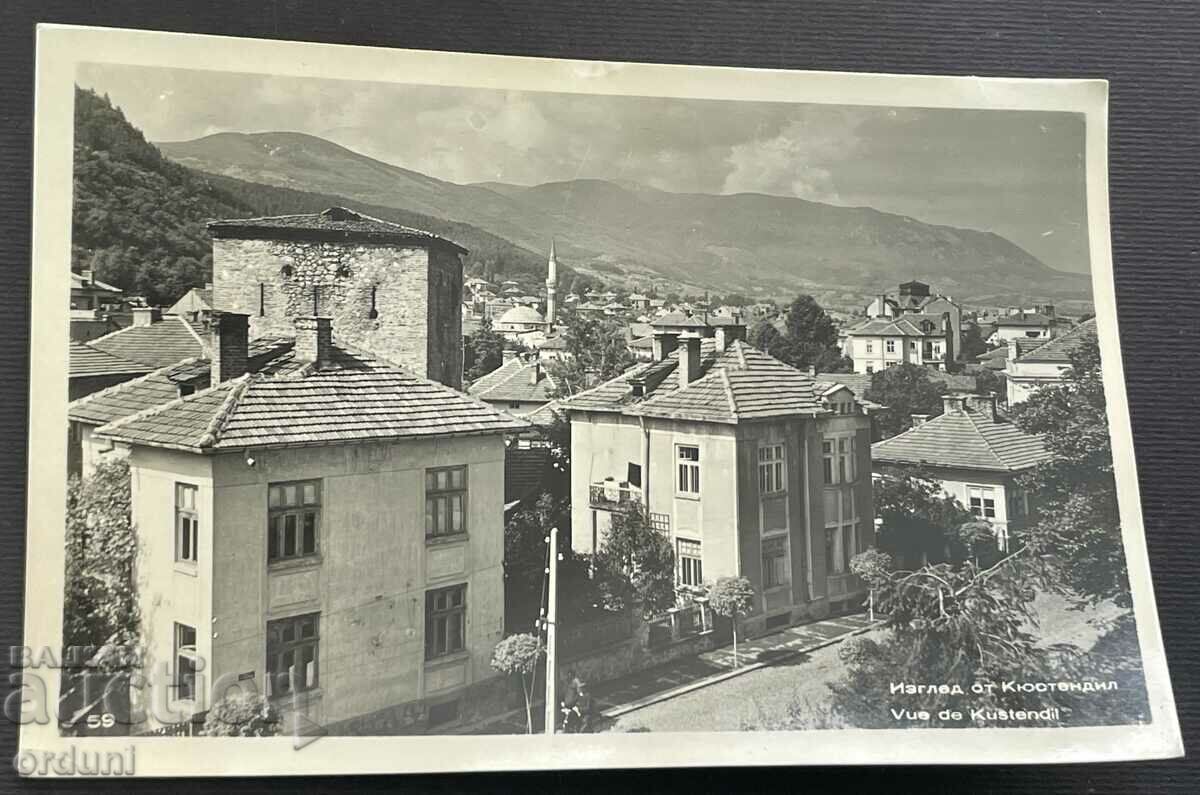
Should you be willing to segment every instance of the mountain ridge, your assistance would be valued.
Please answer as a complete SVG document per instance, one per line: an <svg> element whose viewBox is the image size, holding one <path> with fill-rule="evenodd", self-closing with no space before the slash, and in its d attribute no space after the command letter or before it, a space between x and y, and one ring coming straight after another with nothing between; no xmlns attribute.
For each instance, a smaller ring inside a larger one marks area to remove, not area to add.
<svg viewBox="0 0 1200 795"><path fill-rule="evenodd" d="M750 192L728 194L672 193L625 180L579 179L524 186L500 182L457 184L379 160L325 139L297 132L226 133L186 141L157 144L166 157L195 170L259 183L340 196L474 226L529 251L542 251L554 237L561 258L581 271L638 282L665 282L703 289L738 289L759 294L824 286L870 294L915 277L946 293L963 296L1027 295L1032 298L1087 295L1088 276L1054 270L1011 241L992 232L935 224L869 207L845 207L797 198Z"/></svg>

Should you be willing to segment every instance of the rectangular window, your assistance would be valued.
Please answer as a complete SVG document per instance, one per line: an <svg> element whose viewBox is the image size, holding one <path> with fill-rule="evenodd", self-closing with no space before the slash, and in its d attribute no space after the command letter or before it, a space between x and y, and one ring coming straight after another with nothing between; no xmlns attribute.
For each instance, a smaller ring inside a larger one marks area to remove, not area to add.
<svg viewBox="0 0 1200 795"><path fill-rule="evenodd" d="M887 353L896 353L896 347L895 340L888 339L885 344Z"/></svg>
<svg viewBox="0 0 1200 795"><path fill-rule="evenodd" d="M642 468L640 464L629 462L627 466L627 481L630 485L641 489L642 483Z"/></svg>
<svg viewBox="0 0 1200 795"><path fill-rule="evenodd" d="M914 340L915 341L910 341L910 351L915 352L918 350L918 346L916 341Z"/></svg>
<svg viewBox="0 0 1200 795"><path fill-rule="evenodd" d="M311 480L269 484L268 489L268 561L272 562L315 555L318 550L321 510L321 480Z"/></svg>
<svg viewBox="0 0 1200 795"><path fill-rule="evenodd" d="M873 341L866 341L865 346L865 352L869 354L873 353Z"/></svg>
<svg viewBox="0 0 1200 795"><path fill-rule="evenodd" d="M869 374L873 374L874 372L874 366L870 364L866 365L866 373Z"/></svg>
<svg viewBox="0 0 1200 795"><path fill-rule="evenodd" d="M969 506L970 510L974 515L986 518L996 518L994 489L989 487L968 486Z"/></svg>
<svg viewBox="0 0 1200 795"><path fill-rule="evenodd" d="M177 700L195 700L195 680L197 668L196 635L195 628L175 622L174 627L174 660L175 664L173 684Z"/></svg>
<svg viewBox="0 0 1200 795"><path fill-rule="evenodd" d="M680 583L689 586L701 586L703 583L701 542L685 539L678 539L677 542L680 565Z"/></svg>
<svg viewBox="0 0 1200 795"><path fill-rule="evenodd" d="M466 584L426 592L425 648L427 661L461 651L465 648Z"/></svg>
<svg viewBox="0 0 1200 795"><path fill-rule="evenodd" d="M839 482L852 482L856 480L855 437L839 437L837 441L838 457L838 468Z"/></svg>
<svg viewBox="0 0 1200 795"><path fill-rule="evenodd" d="M758 448L758 472L760 493L767 494L782 492L786 487L784 451L784 444L776 444Z"/></svg>
<svg viewBox="0 0 1200 795"><path fill-rule="evenodd" d="M822 440L823 472L823 481L825 485L831 485L836 483L835 477L834 458L834 441L829 439Z"/></svg>
<svg viewBox="0 0 1200 795"><path fill-rule="evenodd" d="M467 466L452 467L427 470L425 475L426 505L425 532L427 538L432 538L457 535L467 532L466 510L467 506Z"/></svg>
<svg viewBox="0 0 1200 795"><path fill-rule="evenodd" d="M849 562L858 551L857 544L859 521L853 490L827 490L824 495L825 535L826 547L826 575L839 574L849 571Z"/></svg>
<svg viewBox="0 0 1200 795"><path fill-rule="evenodd" d="M788 546L788 537L785 535L762 539L763 588L771 588L784 585L789 581L787 560Z"/></svg>
<svg viewBox="0 0 1200 795"><path fill-rule="evenodd" d="M677 491L684 494L699 494L700 488L700 452L697 446L677 445L678 470Z"/></svg>
<svg viewBox="0 0 1200 795"><path fill-rule="evenodd" d="M312 690L319 685L319 612L292 617L267 622L267 684L268 696L279 697L290 693Z"/></svg>
<svg viewBox="0 0 1200 795"><path fill-rule="evenodd" d="M198 538L197 487L193 485L177 483L175 487L175 560L195 564L198 560L197 544Z"/></svg>

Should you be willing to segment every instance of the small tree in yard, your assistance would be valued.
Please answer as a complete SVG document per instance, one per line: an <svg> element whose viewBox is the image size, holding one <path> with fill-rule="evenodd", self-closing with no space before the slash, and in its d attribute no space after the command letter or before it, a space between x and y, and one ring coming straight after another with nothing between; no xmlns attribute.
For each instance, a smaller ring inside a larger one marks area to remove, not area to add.
<svg viewBox="0 0 1200 795"><path fill-rule="evenodd" d="M267 698L256 692L239 692L228 695L214 704L208 711L202 731L203 736L261 737L279 735L281 724L280 717Z"/></svg>
<svg viewBox="0 0 1200 795"><path fill-rule="evenodd" d="M519 676L522 685L526 708L528 733L533 734L532 697L534 679L539 662L545 651L539 639L532 634L522 633L507 636L495 647L490 665L501 673Z"/></svg>
<svg viewBox="0 0 1200 795"><path fill-rule="evenodd" d="M660 614L674 605L676 601L674 583L675 561L674 551L669 536L650 525L641 503L634 503L612 514L611 525L594 560L602 596L610 609L624 609L633 602L640 602L645 615Z"/></svg>
<svg viewBox="0 0 1200 795"><path fill-rule="evenodd" d="M733 631L734 665L739 667L736 631L738 616L749 613L752 608L755 593L749 580L744 577L723 577L718 579L709 591L709 603L714 612L731 619Z"/></svg>

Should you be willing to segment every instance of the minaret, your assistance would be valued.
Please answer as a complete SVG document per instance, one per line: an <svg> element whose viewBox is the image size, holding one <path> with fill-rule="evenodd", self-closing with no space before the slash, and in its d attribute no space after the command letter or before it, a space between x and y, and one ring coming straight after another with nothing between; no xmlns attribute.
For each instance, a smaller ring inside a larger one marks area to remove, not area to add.
<svg viewBox="0 0 1200 795"><path fill-rule="evenodd" d="M545 320L552 328L556 321L556 309L557 265L554 240L552 239L548 264L548 273L546 281L546 309Z"/></svg>

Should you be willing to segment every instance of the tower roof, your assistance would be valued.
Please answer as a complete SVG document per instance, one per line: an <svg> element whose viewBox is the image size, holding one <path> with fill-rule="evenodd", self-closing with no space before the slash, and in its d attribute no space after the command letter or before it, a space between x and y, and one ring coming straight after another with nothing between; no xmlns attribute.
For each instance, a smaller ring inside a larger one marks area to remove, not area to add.
<svg viewBox="0 0 1200 795"><path fill-rule="evenodd" d="M467 254L467 249L439 235L376 218L341 207L334 206L317 213L212 221L207 226L214 238L285 240L308 240L330 242L352 242L415 243L426 246L443 245L460 254Z"/></svg>

